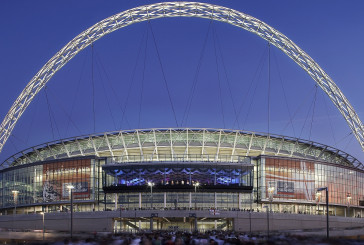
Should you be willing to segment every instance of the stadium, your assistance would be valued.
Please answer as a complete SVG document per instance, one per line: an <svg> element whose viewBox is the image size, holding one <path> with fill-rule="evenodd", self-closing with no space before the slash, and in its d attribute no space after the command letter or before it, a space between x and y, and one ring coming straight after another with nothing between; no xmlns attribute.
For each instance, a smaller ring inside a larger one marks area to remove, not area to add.
<svg viewBox="0 0 364 245"><path fill-rule="evenodd" d="M0 175L0 227L20 229L46 229L61 231L116 231L165 230L214 230L259 231L270 229L279 230L323 228L326 224L326 215L330 216L330 226L335 228L346 227L362 227L364 200L364 169L362 163L350 154L330 146L303 139L286 136L233 129L187 128L160 128L125 130L86 135L52 141L23 150L10 157L1 164ZM282 51L310 75L317 84L329 97L346 121L360 145L364 150L364 127L350 103L332 80L313 59L283 34L261 21L238 11L205 3L187 2L173 2L147 5L128 10L101 21L74 38L48 62L29 83L10 109L0 127L0 152L20 117L33 99L58 70L81 51L103 36L131 24L164 17L199 17L228 23L258 35Z"/></svg>
<svg viewBox="0 0 364 245"><path fill-rule="evenodd" d="M16 154L4 162L7 167L0 172L1 184L1 206L2 214L29 214L70 212L70 191L69 186L73 186L73 203L75 212L115 211L123 216L130 212L134 216L138 211L149 210L156 216L157 229L176 228L189 230L193 224L183 222L183 217L162 217L165 211L193 214L203 212L219 218L200 217L197 226L201 229L234 229L234 218L224 217L224 213L231 213L248 211L261 212L269 205L274 213L321 215L325 213L325 196L319 197L315 191L321 187L329 187L329 214L333 216L362 217L364 173L361 163L356 159L342 151L317 143L282 136L232 130L179 128L181 129L151 129L113 132L83 136L51 142L36 146ZM149 219L113 217L116 229L149 229L151 224Z"/></svg>

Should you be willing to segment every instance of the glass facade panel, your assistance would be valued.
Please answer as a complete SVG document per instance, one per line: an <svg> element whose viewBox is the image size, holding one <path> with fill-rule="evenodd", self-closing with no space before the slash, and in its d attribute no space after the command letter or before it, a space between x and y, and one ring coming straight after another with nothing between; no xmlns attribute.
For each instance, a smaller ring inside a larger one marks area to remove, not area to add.
<svg viewBox="0 0 364 245"><path fill-rule="evenodd" d="M4 170L0 173L0 183L1 189L0 196L0 200L2 208L7 208L17 206L19 207L38 204L42 205L47 205L47 203L56 203L69 202L69 194L68 185L74 185L73 193L75 200L94 200L94 189L92 185L94 174L91 174L94 168L94 161L90 159L76 159L74 160L68 160L49 162L11 168Z"/></svg>
<svg viewBox="0 0 364 245"><path fill-rule="evenodd" d="M329 193L330 215L347 215L345 209L350 206L350 215L354 216L364 203L364 171L351 167L310 160L284 157L263 156L251 159L250 165L245 162L227 162L234 157L219 156L207 162L195 161L189 156L184 158L168 155L173 162L162 161L148 162L140 162L143 156L139 156L138 162L128 163L122 162L116 163L106 158L95 159L88 157L55 161L41 162L4 169L0 173L0 203L3 214L7 210L11 211L16 206L18 212L39 212L45 209L49 212L69 211L70 194L67 185L74 185L73 195L77 211L106 210L114 210L119 208L131 210L146 209L205 209L224 210L253 209L262 211L266 203L272 202L273 209L278 212L322 214L326 197L323 191L320 196L316 194L317 188L328 187ZM154 183L149 187L148 182ZM200 154L197 159L202 159Z"/></svg>
<svg viewBox="0 0 364 245"><path fill-rule="evenodd" d="M324 193L316 195L317 188L328 187L329 193L329 203L345 206L349 205L360 206L360 201L363 196L363 188L364 176L363 171L357 169L326 163L312 161L308 160L274 157L264 157L258 161L258 169L260 177L257 182L261 183L259 190L261 196L261 200L269 200L269 194L268 190L271 186L274 191L272 197L275 202L283 201L300 202L307 202L316 203L325 201Z"/></svg>

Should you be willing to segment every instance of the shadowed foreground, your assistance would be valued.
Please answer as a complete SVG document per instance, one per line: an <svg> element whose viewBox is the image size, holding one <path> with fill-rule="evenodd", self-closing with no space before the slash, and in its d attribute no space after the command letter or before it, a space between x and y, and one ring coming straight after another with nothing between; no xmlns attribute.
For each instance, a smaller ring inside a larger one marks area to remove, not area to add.
<svg viewBox="0 0 364 245"><path fill-rule="evenodd" d="M218 231L211 231L203 233L175 232L170 231L150 232L143 232L135 234L113 234L109 233L77 234L71 239L68 234L62 233L45 233L43 238L43 233L40 231L26 232L0 231L0 240L1 244L52 244L59 245L66 244L93 245L102 244L125 245L137 245L141 244L150 245L208 245L241 244L327 244L364 244L364 228L359 229L345 230L334 230L330 231L331 239L326 239L326 234L324 230L320 231L292 231L288 233L283 232L271 234L268 238L266 233L254 233L250 236L246 233Z"/></svg>

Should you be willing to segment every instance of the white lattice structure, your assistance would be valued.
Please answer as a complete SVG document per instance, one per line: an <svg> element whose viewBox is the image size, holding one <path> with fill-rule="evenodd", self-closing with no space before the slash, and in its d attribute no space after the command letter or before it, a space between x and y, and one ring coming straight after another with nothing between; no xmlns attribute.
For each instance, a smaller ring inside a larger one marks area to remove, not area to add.
<svg viewBox="0 0 364 245"><path fill-rule="evenodd" d="M194 17L211 19L231 24L253 33L268 41L282 51L293 60L308 73L330 98L343 116L363 149L364 151L364 127L354 109L341 91L333 81L313 59L287 37L275 29L263 22L253 17L235 10L224 7L204 3L192 2L164 2L133 8L112 16L99 22L78 35L50 59L32 79L21 93L12 106L1 124L0 131L0 152L10 135L16 123L35 96L46 84L58 70L62 68L66 63L82 50L97 40L110 33L126 26L148 20L167 17Z"/></svg>
<svg viewBox="0 0 364 245"><path fill-rule="evenodd" d="M311 141L306 141L301 139L276 135L245 131L235 130L188 128L171 128L167 129L153 129L127 130L75 137L42 144L25 150L14 155L2 163L2 168L19 165L52 160L67 159L75 157L93 156L106 157L112 162L123 162L127 163L134 162L187 161L239 162L244 161L242 157L247 156L251 157L263 155L267 155L309 159L363 169L362 165L357 159L346 153L337 149Z"/></svg>

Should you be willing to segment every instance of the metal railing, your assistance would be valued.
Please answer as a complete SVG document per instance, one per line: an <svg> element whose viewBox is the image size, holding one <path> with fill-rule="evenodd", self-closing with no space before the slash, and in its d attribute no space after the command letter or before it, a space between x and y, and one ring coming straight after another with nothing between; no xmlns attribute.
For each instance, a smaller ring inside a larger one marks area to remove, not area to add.
<svg viewBox="0 0 364 245"><path fill-rule="evenodd" d="M129 163L152 162L220 162L218 163L225 162L229 162L251 164L251 158L246 156L236 155L219 155L197 154L172 154L174 155L168 154L149 154L147 155L124 155L119 157L111 158L107 158L107 164Z"/></svg>

